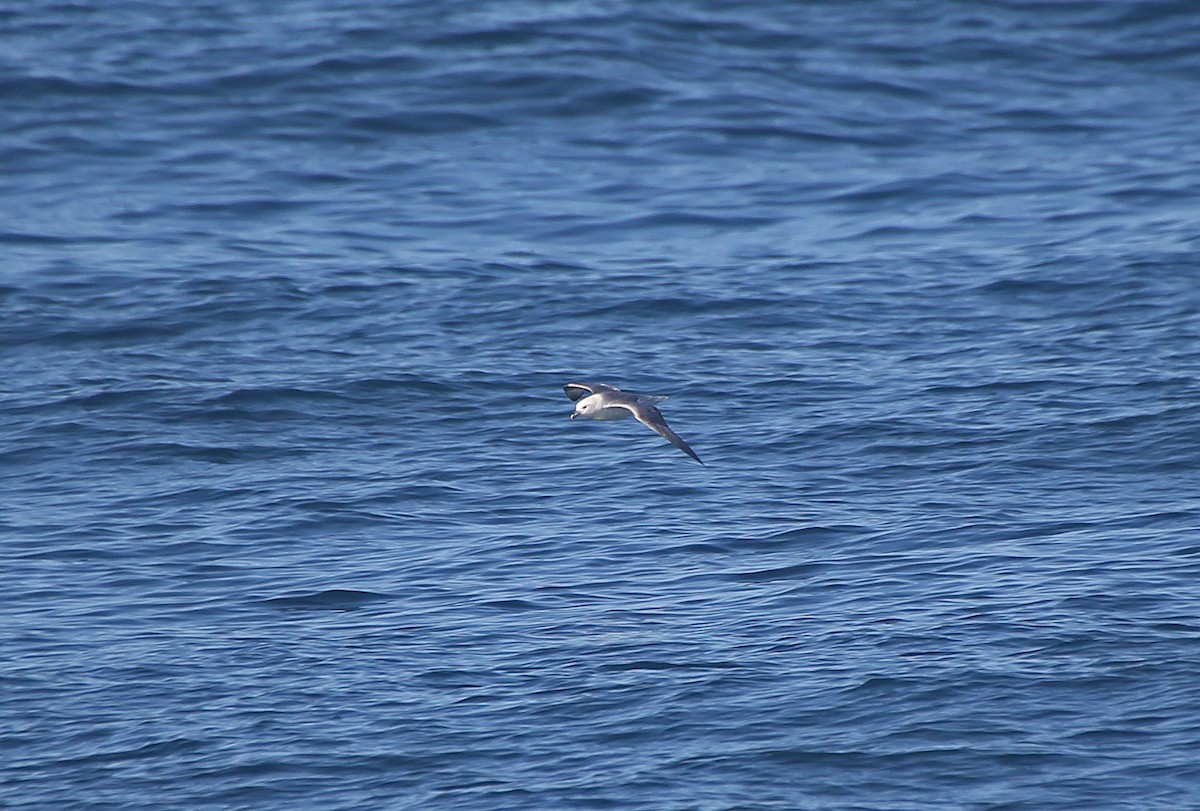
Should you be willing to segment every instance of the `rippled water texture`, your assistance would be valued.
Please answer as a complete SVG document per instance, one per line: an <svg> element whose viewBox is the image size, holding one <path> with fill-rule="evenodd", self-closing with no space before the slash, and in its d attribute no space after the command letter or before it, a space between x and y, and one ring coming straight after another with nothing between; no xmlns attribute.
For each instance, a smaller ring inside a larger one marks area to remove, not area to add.
<svg viewBox="0 0 1200 811"><path fill-rule="evenodd" d="M1195 206L1200 192L1200 9L1188 2L805 3L489 2L68 3L0 3L0 699L0 805L16 809L677 809L681 811L1182 809L1200 806L1200 268ZM637 423L574 421L561 385L574 379L669 395L662 413L706 462L702 467Z"/></svg>

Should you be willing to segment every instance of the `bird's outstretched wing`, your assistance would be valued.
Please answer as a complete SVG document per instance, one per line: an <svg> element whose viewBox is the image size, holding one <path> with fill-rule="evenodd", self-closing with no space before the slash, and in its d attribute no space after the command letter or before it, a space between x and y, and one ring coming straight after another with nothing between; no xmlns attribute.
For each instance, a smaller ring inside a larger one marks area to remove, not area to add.
<svg viewBox="0 0 1200 811"><path fill-rule="evenodd" d="M585 396L603 391L620 391L616 388L602 384L572 382L567 384L563 388L565 393L572 401L576 401Z"/></svg>
<svg viewBox="0 0 1200 811"><path fill-rule="evenodd" d="M632 403L620 402L612 404L617 407L628 408L637 420L665 438L700 464L704 464L699 457L682 438L669 427L659 410L652 404L642 399Z"/></svg>

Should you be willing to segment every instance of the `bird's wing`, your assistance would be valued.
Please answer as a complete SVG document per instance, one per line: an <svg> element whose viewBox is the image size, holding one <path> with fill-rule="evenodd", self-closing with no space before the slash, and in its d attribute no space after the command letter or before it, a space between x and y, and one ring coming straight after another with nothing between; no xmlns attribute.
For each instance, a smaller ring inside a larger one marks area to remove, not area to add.
<svg viewBox="0 0 1200 811"><path fill-rule="evenodd" d="M563 388L565 393L572 401L576 401L585 396L603 391L619 391L615 387L599 384L573 382L566 384Z"/></svg>
<svg viewBox="0 0 1200 811"><path fill-rule="evenodd" d="M651 404L644 401L625 402L619 401L611 403L611 407L619 407L628 409L638 421L669 441L699 463L704 464L690 446L669 427L659 410Z"/></svg>

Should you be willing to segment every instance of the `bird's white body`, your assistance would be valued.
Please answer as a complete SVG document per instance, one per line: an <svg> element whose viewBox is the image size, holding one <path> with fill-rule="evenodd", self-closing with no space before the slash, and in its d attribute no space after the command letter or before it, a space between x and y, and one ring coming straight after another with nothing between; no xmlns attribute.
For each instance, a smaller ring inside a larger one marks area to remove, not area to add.
<svg viewBox="0 0 1200 811"><path fill-rule="evenodd" d="M605 404L605 395L599 394L592 394L577 401L572 419L578 416L596 420L613 420L634 417L634 412L626 407L612 407ZM655 395L637 395L638 399L653 404L666 400L667 396Z"/></svg>

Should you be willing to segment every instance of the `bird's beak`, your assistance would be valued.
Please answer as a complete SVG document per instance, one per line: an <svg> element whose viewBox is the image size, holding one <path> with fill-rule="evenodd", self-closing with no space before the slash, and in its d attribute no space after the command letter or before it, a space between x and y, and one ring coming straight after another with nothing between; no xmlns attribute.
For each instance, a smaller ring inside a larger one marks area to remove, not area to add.
<svg viewBox="0 0 1200 811"><path fill-rule="evenodd" d="M573 412L570 416L571 419L575 419L578 413L579 412Z"/></svg>

